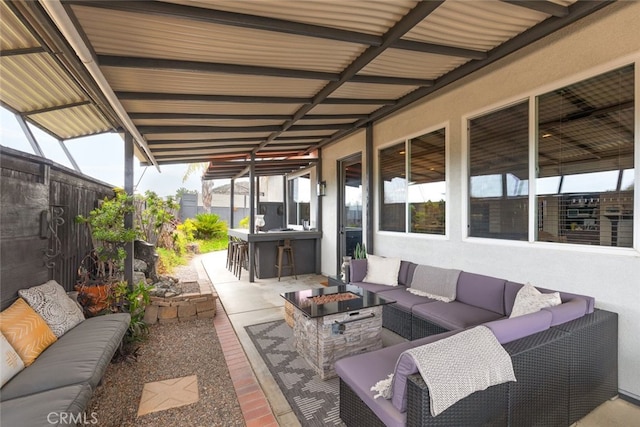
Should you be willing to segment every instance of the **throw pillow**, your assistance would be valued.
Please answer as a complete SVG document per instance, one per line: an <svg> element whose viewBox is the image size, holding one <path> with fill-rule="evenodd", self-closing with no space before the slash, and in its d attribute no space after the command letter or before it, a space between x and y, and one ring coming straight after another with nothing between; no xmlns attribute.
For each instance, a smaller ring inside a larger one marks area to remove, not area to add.
<svg viewBox="0 0 640 427"><path fill-rule="evenodd" d="M393 286L398 286L398 275L400 267L401 259L391 257L387 258L374 255L367 255L367 271L366 275L362 281L368 283Z"/></svg>
<svg viewBox="0 0 640 427"><path fill-rule="evenodd" d="M512 318L539 311L543 308L555 306L561 304L561 299L558 292L543 294L530 284L525 284L518 292L516 296L513 309L510 318Z"/></svg>
<svg viewBox="0 0 640 427"><path fill-rule="evenodd" d="M19 298L9 307L0 313L0 331L4 335L23 361L25 367L31 365L36 358L48 347L58 339L56 337L46 323L23 299Z"/></svg>
<svg viewBox="0 0 640 427"><path fill-rule="evenodd" d="M2 358L0 366L1 382L0 388L14 376L24 368L24 364L22 360L7 340L3 334L0 334L0 357Z"/></svg>
<svg viewBox="0 0 640 427"><path fill-rule="evenodd" d="M40 315L58 338L84 320L84 316L81 309L78 306L67 294L63 287L54 280L50 280L44 284L26 289L18 290L19 295Z"/></svg>

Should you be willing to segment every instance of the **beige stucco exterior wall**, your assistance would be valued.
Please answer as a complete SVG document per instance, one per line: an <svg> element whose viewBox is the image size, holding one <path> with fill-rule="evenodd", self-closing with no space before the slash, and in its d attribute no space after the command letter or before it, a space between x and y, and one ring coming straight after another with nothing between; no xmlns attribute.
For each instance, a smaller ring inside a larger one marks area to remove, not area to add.
<svg viewBox="0 0 640 427"><path fill-rule="evenodd" d="M636 249L608 248L593 248L547 243L534 243L470 239L466 238L466 142L464 134L468 117L601 73L636 60L636 164L640 153L640 89L640 2L621 2L610 6L454 84L417 104L374 125L374 176L377 176L377 149L438 125L447 125L449 130L448 163L448 234L445 239L418 235L374 231L375 254L395 256L414 262L461 269L565 291L588 294L596 298L596 307L619 313L619 341L620 391L637 399L640 398L640 254L640 239L636 238ZM330 191L323 201L324 233L322 247L322 272L335 273L335 200ZM364 131L323 150L324 174L329 189L335 189L335 160L358 150L364 151ZM636 230L640 226L639 179L636 177ZM377 224L378 200L374 202L374 224Z"/></svg>

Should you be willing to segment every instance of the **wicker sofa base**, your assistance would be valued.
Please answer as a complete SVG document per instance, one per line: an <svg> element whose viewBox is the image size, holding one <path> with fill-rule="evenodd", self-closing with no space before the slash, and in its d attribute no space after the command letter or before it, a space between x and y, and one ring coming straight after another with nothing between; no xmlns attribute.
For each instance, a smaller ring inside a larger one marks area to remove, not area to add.
<svg viewBox="0 0 640 427"><path fill-rule="evenodd" d="M449 331L448 329L436 324L416 316L412 316L412 325L411 332L412 336L411 340L415 340L421 338Z"/></svg>
<svg viewBox="0 0 640 427"><path fill-rule="evenodd" d="M617 314L597 309L594 313L536 334L505 344L504 348L511 356L517 381L499 385L473 394L455 404L436 417L431 417L428 388L418 373L407 377L407 405L406 426L477 426L481 425L502 426L567 426L575 422L617 393ZM340 416L347 426L380 426L381 422L370 408L340 379Z"/></svg>
<svg viewBox="0 0 640 427"><path fill-rule="evenodd" d="M383 305L383 327L399 335L408 340L412 340L412 314L392 304Z"/></svg>

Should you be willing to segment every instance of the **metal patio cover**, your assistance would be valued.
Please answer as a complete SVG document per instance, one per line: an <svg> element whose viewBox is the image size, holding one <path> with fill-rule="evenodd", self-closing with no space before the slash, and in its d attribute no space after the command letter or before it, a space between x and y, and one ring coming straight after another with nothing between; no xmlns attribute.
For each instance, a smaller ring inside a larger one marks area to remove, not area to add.
<svg viewBox="0 0 640 427"><path fill-rule="evenodd" d="M0 100L3 106L61 141L110 131L131 132L135 141L135 154L145 164L211 162L204 178L213 179L247 176L249 159L256 158L256 174L281 175L312 164L315 151L354 132L611 3L607 1L405 1L397 0L375 1L68 1L48 0L44 2L2 1L0 12L2 23ZM88 58L78 58L78 45L85 46Z"/></svg>

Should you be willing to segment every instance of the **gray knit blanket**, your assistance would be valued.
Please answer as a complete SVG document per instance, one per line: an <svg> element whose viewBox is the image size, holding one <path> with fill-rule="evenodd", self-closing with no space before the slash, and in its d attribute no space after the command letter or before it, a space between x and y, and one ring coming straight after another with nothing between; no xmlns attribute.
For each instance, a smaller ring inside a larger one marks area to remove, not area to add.
<svg viewBox="0 0 640 427"><path fill-rule="evenodd" d="M415 270L410 286L407 290L412 293L418 295L446 302L450 302L456 299L457 282L461 271L453 269L446 269L437 267L422 265L418 265Z"/></svg>
<svg viewBox="0 0 640 427"><path fill-rule="evenodd" d="M435 417L460 400L477 391L484 390L491 386L516 380L510 356L498 341L490 329L484 326L478 326L440 340L405 351L398 360L405 354L413 358L416 365L429 390L431 415ZM377 383L371 390L378 391L378 395L390 399L392 395L394 378L393 374Z"/></svg>

